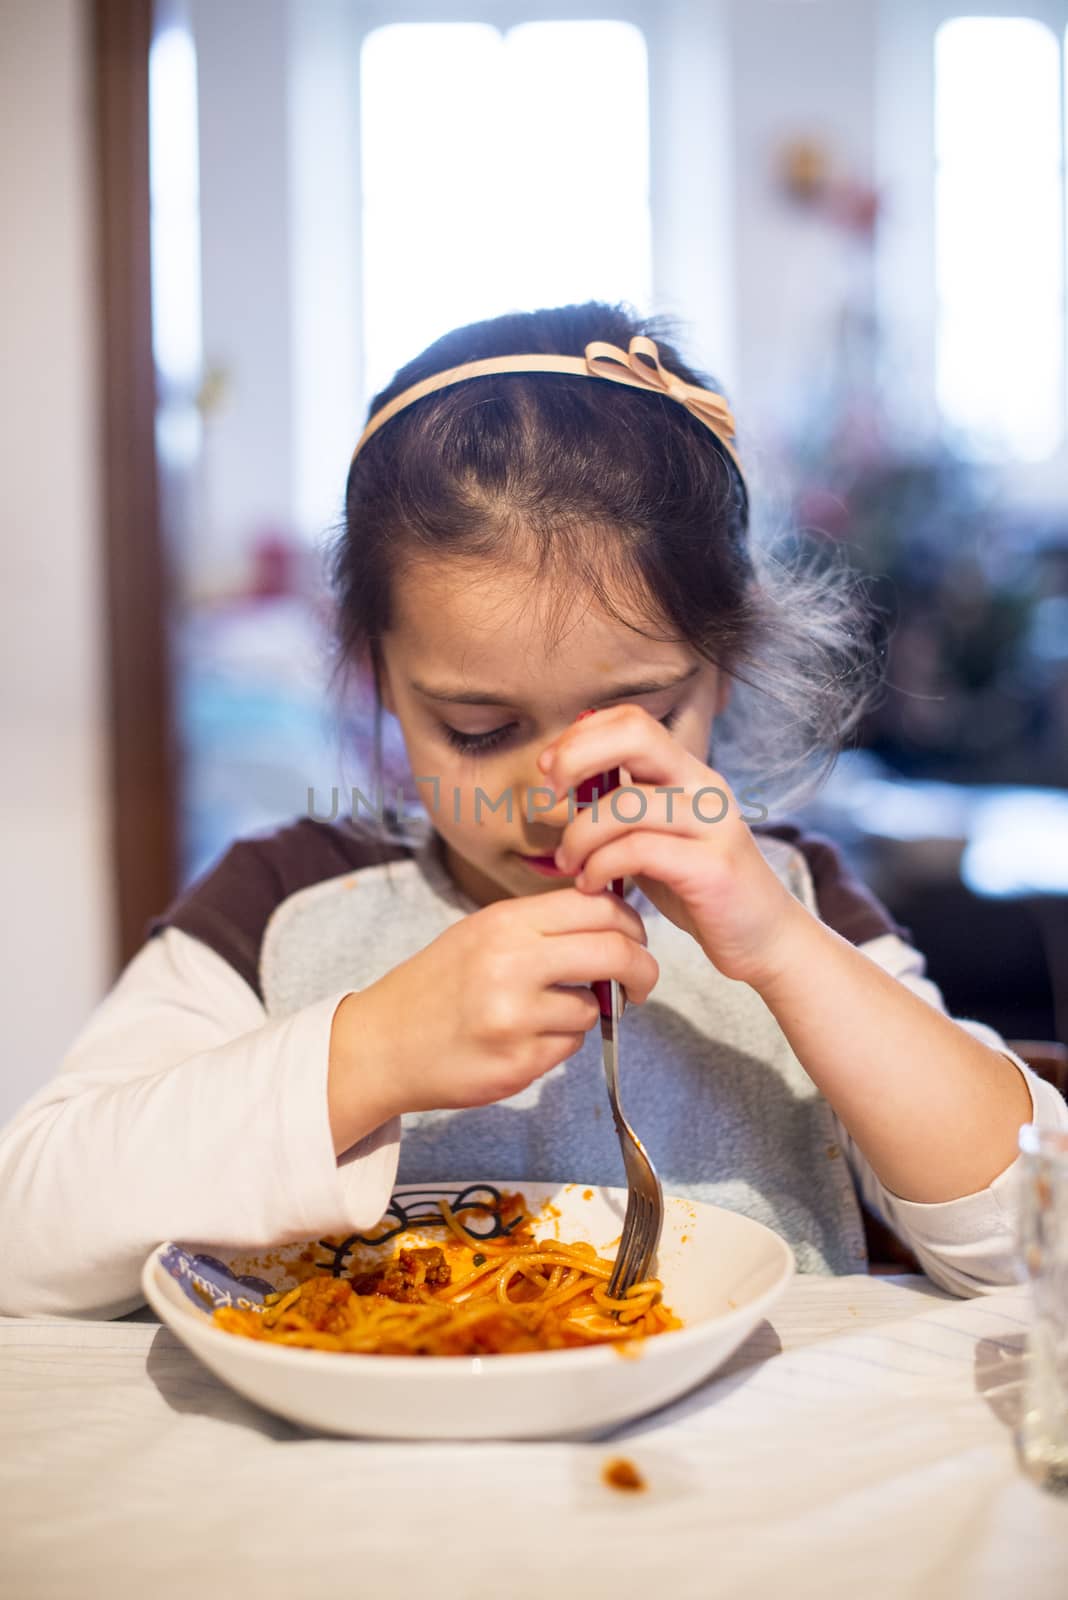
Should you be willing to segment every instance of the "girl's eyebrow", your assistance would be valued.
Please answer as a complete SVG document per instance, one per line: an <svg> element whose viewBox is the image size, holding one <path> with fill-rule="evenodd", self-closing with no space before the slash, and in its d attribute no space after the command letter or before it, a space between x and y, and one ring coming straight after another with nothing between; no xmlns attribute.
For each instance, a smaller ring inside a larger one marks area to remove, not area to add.
<svg viewBox="0 0 1068 1600"><path fill-rule="evenodd" d="M517 703L495 693L449 687L435 687L425 684L413 678L409 680L411 688L430 699L457 704L507 706ZM670 679L648 679L613 689L599 696L603 700L628 699L663 691L677 687L691 679L700 669L700 662L694 664L682 674Z"/></svg>

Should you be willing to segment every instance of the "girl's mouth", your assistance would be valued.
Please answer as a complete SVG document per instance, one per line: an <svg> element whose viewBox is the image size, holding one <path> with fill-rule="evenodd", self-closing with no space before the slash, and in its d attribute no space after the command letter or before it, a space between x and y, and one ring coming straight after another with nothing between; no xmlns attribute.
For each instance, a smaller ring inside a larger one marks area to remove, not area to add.
<svg viewBox="0 0 1068 1600"><path fill-rule="evenodd" d="M518 858L534 871L546 876L561 877L569 875L560 870L556 865L553 856L536 856L526 855L516 852Z"/></svg>

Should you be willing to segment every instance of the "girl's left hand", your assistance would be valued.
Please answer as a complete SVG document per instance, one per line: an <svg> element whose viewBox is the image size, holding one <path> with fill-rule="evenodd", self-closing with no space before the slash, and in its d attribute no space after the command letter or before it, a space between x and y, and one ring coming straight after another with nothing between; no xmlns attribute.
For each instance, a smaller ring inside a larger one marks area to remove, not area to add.
<svg viewBox="0 0 1068 1600"><path fill-rule="evenodd" d="M600 892L613 880L630 876L657 909L694 938L718 971L760 989L783 969L792 932L808 913L766 862L725 779L682 747L669 730L636 705L622 705L589 715L571 725L538 759L563 815L568 790L576 791L582 782L617 766L626 768L616 816L610 794L598 800L596 821L590 808L583 807L566 826L554 859L582 891ZM555 811L539 813L542 821L555 819Z"/></svg>

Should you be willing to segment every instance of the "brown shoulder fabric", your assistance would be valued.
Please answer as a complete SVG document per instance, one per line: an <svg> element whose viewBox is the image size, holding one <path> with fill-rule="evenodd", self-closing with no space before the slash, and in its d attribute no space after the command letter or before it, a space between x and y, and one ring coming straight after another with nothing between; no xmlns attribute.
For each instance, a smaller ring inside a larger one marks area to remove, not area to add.
<svg viewBox="0 0 1068 1600"><path fill-rule="evenodd" d="M262 999L259 975L259 957L264 930L271 914L280 903L307 886L369 866L412 856L412 849L379 836L369 825L302 818L291 824L238 840L219 859L146 926L146 939L172 926L204 942L229 963Z"/></svg>
<svg viewBox="0 0 1068 1600"><path fill-rule="evenodd" d="M807 832L797 825L788 823L756 823L751 830L754 834L770 835L786 841L801 851L810 871L821 920L849 941L858 945L887 933L895 934L907 943L912 943L912 930L897 923L885 906L847 865L838 846L824 835Z"/></svg>
<svg viewBox="0 0 1068 1600"><path fill-rule="evenodd" d="M262 999L258 964L263 935L270 915L282 901L310 885L369 866L411 857L412 848L384 838L367 823L300 818L294 823L239 840L146 926L146 939L172 926L202 941L225 959ZM855 945L890 932L911 943L911 931L897 923L878 899L846 865L837 846L827 838L788 823L760 824L751 831L780 838L800 849L810 869L821 919Z"/></svg>

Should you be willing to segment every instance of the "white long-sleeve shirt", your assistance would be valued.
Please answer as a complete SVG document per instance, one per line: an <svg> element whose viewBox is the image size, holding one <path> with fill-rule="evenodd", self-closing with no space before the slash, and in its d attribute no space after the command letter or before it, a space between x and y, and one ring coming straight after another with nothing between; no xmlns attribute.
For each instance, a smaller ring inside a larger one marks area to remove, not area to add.
<svg viewBox="0 0 1068 1600"><path fill-rule="evenodd" d="M144 1258L159 1241L172 1237L249 1246L364 1230L375 1223L387 1207L399 1159L400 1120L393 1119L338 1159L334 1153L327 1106L329 1040L334 1011L349 989L341 989L280 1019L269 1017L253 983L204 939L166 925L141 948L83 1028L57 1072L0 1134L0 1313L117 1316L142 1303L138 1277ZM979 1192L938 1203L908 1201L887 1190L837 1116L837 1133L859 1193L911 1247L932 1280L958 1295L973 1295L1016 1279L1013 1225L1016 1161ZM860 949L929 1003L945 1011L940 991L925 975L925 958L894 931L857 942ZM979 1022L957 1019L960 1026L1012 1058L1027 1081L1036 1125L1068 1131L1068 1102L1007 1049L997 1032Z"/></svg>

